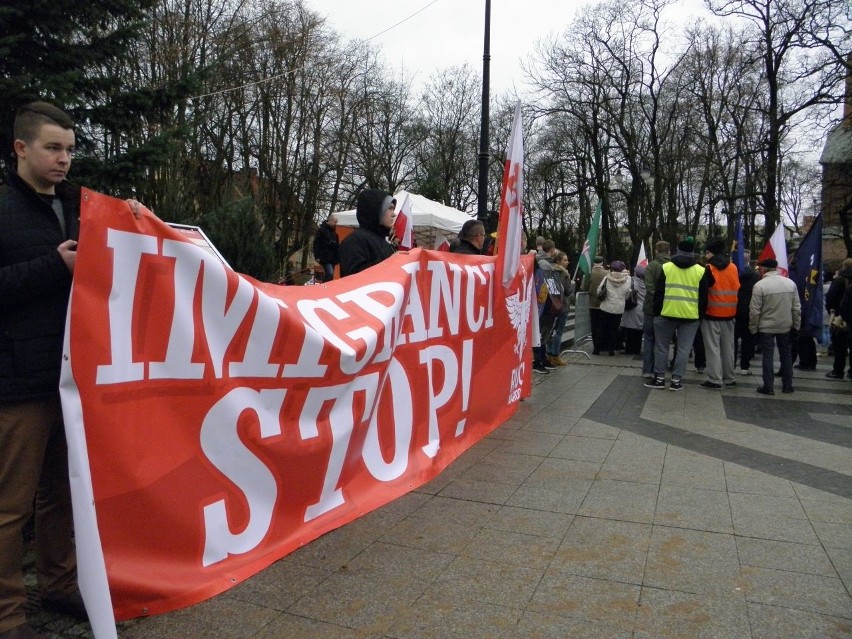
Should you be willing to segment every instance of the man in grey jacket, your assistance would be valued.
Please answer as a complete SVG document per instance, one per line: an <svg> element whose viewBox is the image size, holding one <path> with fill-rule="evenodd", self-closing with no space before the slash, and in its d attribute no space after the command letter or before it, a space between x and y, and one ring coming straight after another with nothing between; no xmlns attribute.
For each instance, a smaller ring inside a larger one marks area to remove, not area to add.
<svg viewBox="0 0 852 639"><path fill-rule="evenodd" d="M776 259L765 259L758 263L762 279L754 285L750 306L749 329L752 334L756 334L762 355L762 364L763 386L756 389L759 394L774 395L774 351L777 344L779 354L783 393L793 393L792 379L793 373L791 343L791 331L799 329L801 318L801 306L796 285L793 281L783 276L776 270L778 265Z"/></svg>

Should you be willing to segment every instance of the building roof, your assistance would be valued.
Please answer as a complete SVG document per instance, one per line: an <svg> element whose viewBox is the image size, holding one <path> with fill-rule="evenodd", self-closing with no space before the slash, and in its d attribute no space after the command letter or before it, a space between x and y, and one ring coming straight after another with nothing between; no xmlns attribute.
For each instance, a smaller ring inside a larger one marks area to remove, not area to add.
<svg viewBox="0 0 852 639"><path fill-rule="evenodd" d="M821 156L819 161L821 165L834 164L848 164L852 163L852 126L845 125L841 123L832 130L829 134Z"/></svg>

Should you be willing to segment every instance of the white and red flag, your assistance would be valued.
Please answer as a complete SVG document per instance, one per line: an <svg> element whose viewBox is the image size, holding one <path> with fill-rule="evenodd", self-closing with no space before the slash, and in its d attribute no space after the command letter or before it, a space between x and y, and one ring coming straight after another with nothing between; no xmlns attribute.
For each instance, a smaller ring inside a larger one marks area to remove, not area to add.
<svg viewBox="0 0 852 639"><path fill-rule="evenodd" d="M146 211L140 219L128 214L128 203L84 189L81 194L81 230L63 352L61 392L69 459L81 589L96 639L117 639L115 620L162 613L197 603L239 584L282 557L421 486L512 416L531 389L530 310L535 307L531 277L525 277L514 295L501 295L492 257L448 254L419 248L397 252L379 265L320 286L274 286L235 272L211 252ZM533 273L533 256L523 256L521 270ZM487 392L474 392L474 381L488 378Z"/></svg>
<svg viewBox="0 0 852 639"><path fill-rule="evenodd" d="M786 245L785 230L783 224L780 224L775 230L769 241L764 247L759 257L759 261L766 259L775 259L778 264L777 270L782 275L787 277L789 272Z"/></svg>
<svg viewBox="0 0 852 639"><path fill-rule="evenodd" d="M524 152L523 148L521 103L517 102L504 171L500 204L498 230L498 258L497 265L498 279L503 285L507 289L519 269L522 238L523 190L523 172Z"/></svg>
<svg viewBox="0 0 852 639"><path fill-rule="evenodd" d="M647 267L648 261L645 250L644 241L640 245L640 249L639 254L637 260L636 266L640 266Z"/></svg>
<svg viewBox="0 0 852 639"><path fill-rule="evenodd" d="M440 251L448 252L450 249L450 243L446 236L441 233L436 233L434 243L434 249Z"/></svg>
<svg viewBox="0 0 852 639"><path fill-rule="evenodd" d="M399 240L399 248L403 250L409 250L413 248L413 217L411 211L411 204L409 195L407 193L404 200L396 213L396 218L394 224L394 231L395 235Z"/></svg>

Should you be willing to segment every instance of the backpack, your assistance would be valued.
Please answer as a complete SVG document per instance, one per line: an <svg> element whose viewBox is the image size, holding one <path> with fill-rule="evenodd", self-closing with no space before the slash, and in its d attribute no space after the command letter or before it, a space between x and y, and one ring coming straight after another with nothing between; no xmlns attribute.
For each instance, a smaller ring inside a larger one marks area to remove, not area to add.
<svg viewBox="0 0 852 639"><path fill-rule="evenodd" d="M543 313L550 316L558 316L562 311L564 303L563 288L556 277L553 272L543 271L543 282L547 290L547 298Z"/></svg>
<svg viewBox="0 0 852 639"><path fill-rule="evenodd" d="M638 292L634 285L633 279L631 277L630 284L630 292L625 301L625 309L630 310L634 308L638 305Z"/></svg>

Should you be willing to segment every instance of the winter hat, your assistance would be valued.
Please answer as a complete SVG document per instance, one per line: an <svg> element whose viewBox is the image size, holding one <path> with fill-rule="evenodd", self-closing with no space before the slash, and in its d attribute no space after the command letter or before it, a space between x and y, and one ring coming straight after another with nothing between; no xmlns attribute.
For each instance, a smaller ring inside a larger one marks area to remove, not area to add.
<svg viewBox="0 0 852 639"><path fill-rule="evenodd" d="M612 271L617 272L622 272L626 269L626 265L621 261L615 260L617 261L612 262L611 266L610 267Z"/></svg>
<svg viewBox="0 0 852 639"><path fill-rule="evenodd" d="M594 263L597 264L603 264L604 260L604 257L602 256L598 255L594 257Z"/></svg>
<svg viewBox="0 0 852 639"><path fill-rule="evenodd" d="M634 271L635 276L643 279L647 268L643 265L637 265Z"/></svg>
<svg viewBox="0 0 852 639"><path fill-rule="evenodd" d="M778 264L777 260L771 258L767 258L758 262L758 266L766 268L773 269L777 268Z"/></svg>
<svg viewBox="0 0 852 639"><path fill-rule="evenodd" d="M678 251L685 253L694 253L694 239L691 235L682 240L677 247Z"/></svg>
<svg viewBox="0 0 852 639"><path fill-rule="evenodd" d="M725 247L723 239L714 239L709 241L706 245L705 250L716 255L720 254L725 253Z"/></svg>

